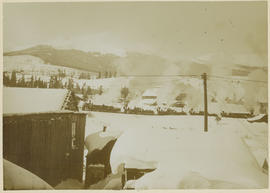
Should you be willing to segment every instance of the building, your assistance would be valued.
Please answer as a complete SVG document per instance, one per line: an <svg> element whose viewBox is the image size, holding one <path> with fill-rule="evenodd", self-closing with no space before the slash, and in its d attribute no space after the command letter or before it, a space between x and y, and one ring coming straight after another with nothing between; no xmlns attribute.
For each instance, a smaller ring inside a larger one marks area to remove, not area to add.
<svg viewBox="0 0 270 193"><path fill-rule="evenodd" d="M157 95L154 89L149 89L145 91L142 96L142 103L145 105L156 105L157 103Z"/></svg>
<svg viewBox="0 0 270 193"><path fill-rule="evenodd" d="M224 103L214 103L212 102L208 104L208 114L211 115L220 115L223 117L240 118L247 118L251 116L251 114L245 106L240 104ZM203 106L200 107L201 111L203 112Z"/></svg>
<svg viewBox="0 0 270 193"><path fill-rule="evenodd" d="M82 181L83 173L83 160L84 142L86 114L77 112L77 103L75 99L75 95L69 91L64 89L51 89L29 88L11 88L5 87L3 90L3 158L35 174L53 187L62 181L70 178Z"/></svg>

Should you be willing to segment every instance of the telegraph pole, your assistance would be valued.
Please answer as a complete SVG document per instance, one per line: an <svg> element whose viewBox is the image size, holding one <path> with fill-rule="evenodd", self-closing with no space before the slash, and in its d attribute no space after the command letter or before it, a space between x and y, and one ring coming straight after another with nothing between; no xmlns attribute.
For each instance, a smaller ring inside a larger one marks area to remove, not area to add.
<svg viewBox="0 0 270 193"><path fill-rule="evenodd" d="M205 73L203 73L202 76L204 87L204 132L207 132L208 130L208 114L207 99L207 74Z"/></svg>

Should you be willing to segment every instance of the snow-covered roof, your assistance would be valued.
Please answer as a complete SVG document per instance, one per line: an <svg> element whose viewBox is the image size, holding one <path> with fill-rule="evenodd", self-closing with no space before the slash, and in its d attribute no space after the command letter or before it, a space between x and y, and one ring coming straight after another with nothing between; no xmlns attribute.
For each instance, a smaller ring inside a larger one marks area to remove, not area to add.
<svg viewBox="0 0 270 193"><path fill-rule="evenodd" d="M226 113L249 113L249 112L243 105L237 104L231 104L225 103L227 104L217 103L209 103L208 108L208 112L211 113L221 113L223 111ZM203 106L202 109L200 110L203 110Z"/></svg>
<svg viewBox="0 0 270 193"><path fill-rule="evenodd" d="M249 113L249 112L243 105L237 104L224 104L223 107L223 111L229 113Z"/></svg>
<svg viewBox="0 0 270 193"><path fill-rule="evenodd" d="M157 96L156 91L155 89L149 89L145 91L142 96L144 97L147 96Z"/></svg>
<svg viewBox="0 0 270 193"><path fill-rule="evenodd" d="M68 95L69 91L65 89L58 89L36 88L25 88L7 87L3 87L3 113L5 114L28 113L51 112L57 111L61 111L64 104Z"/></svg>

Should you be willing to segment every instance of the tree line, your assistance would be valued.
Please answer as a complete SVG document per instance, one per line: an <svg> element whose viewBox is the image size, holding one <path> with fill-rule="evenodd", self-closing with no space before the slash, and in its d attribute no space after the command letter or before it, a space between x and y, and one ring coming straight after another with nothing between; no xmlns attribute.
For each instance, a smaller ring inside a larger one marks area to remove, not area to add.
<svg viewBox="0 0 270 193"><path fill-rule="evenodd" d="M4 86L13 87L21 87L38 88L47 88L47 82L44 81L39 78L37 79L32 75L30 80L28 81L26 81L24 75L22 75L22 78L18 80L17 81L17 76L15 71L12 71L11 77L5 72L4 71L3 78L3 84Z"/></svg>
<svg viewBox="0 0 270 193"><path fill-rule="evenodd" d="M92 95L97 94L101 95L103 93L103 89L101 85L98 89L92 89L89 85L88 87L85 82L81 88L78 83L78 82L74 83L73 79L69 78L64 84L62 80L63 76L59 74L50 76L50 77L49 81L45 81L40 79L42 78L37 78L32 75L30 79L31 80L26 80L24 75L23 74L21 78L17 78L17 76L16 71L12 71L11 76L6 72L4 72L3 77L3 85L9 87L17 87L38 88L65 88L79 94L83 94L84 99L88 98L88 95Z"/></svg>

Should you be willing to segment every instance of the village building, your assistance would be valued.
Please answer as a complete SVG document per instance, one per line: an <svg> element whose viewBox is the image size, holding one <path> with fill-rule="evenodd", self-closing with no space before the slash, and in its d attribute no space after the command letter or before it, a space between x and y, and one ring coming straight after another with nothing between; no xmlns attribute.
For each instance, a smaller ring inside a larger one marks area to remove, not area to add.
<svg viewBox="0 0 270 193"><path fill-rule="evenodd" d="M155 105L157 102L157 95L154 89L149 89L145 91L142 96L142 103L145 105Z"/></svg>
<svg viewBox="0 0 270 193"><path fill-rule="evenodd" d="M217 103L216 103L210 102L208 108L208 114L211 115L219 115L223 117L241 118L247 118L251 116L251 115L250 111L243 105L239 104L223 103L225 104Z"/></svg>
<svg viewBox="0 0 270 193"><path fill-rule="evenodd" d="M75 179L81 182L83 175L83 164L84 142L86 114L77 112L77 102L73 93L65 89L52 89L3 87L3 158L31 172L46 182L53 187L66 179Z"/></svg>
<svg viewBox="0 0 270 193"><path fill-rule="evenodd" d="M175 110L176 112L180 112L187 111L187 103L186 99L188 95L186 94L188 93L180 93L175 99L173 103L171 105L171 109Z"/></svg>

